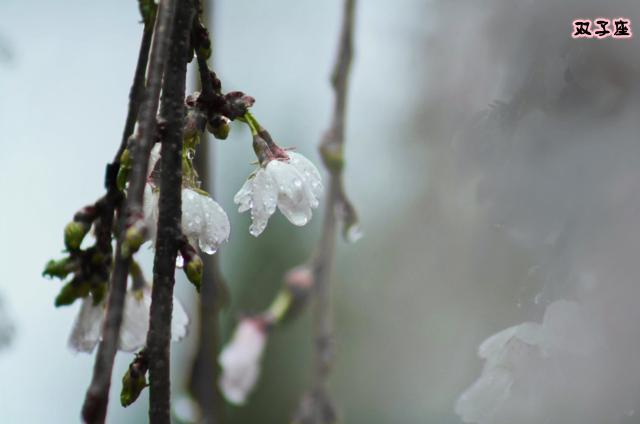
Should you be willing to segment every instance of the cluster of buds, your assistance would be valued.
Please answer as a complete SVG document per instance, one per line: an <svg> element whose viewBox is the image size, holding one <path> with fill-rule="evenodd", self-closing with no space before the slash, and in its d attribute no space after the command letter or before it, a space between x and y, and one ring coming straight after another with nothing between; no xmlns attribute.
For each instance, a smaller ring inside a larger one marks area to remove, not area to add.
<svg viewBox="0 0 640 424"><path fill-rule="evenodd" d="M111 263L110 253L100 249L95 245L85 249L80 248L92 225L99 219L99 202L83 208L75 214L73 221L66 225L64 231L64 241L68 255L61 259L48 261L42 275L63 280L72 274L72 277L62 288L55 300L55 306L71 305L76 299L85 297L91 294L96 304L100 302L105 296Z"/></svg>

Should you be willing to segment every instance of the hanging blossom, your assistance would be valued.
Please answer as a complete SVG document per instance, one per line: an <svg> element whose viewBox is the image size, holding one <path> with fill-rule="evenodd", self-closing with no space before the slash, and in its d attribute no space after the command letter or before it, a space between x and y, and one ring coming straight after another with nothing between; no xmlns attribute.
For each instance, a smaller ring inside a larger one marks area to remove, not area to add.
<svg viewBox="0 0 640 424"><path fill-rule="evenodd" d="M126 292L125 299L123 317L118 343L119 350L127 352L133 352L145 346L149 326L151 297L151 287L147 285L140 289L131 289ZM104 301L95 305L92 296L87 296L82 300L82 304L72 329L68 343L70 348L75 351L91 353L100 340L106 306ZM178 341L186 336L189 322L188 316L178 299L174 297L173 302L173 314L171 324L171 341Z"/></svg>
<svg viewBox="0 0 640 424"><path fill-rule="evenodd" d="M270 217L275 211L277 207L284 216L293 224L297 226L304 226L309 222L312 216L312 210L318 207L323 188L320 173L314 164L301 154L294 152L279 149L279 156L268 155L266 160L261 160L261 166L244 184L234 197L234 201L239 207L239 212L251 211L252 222L249 233L256 237L260 235L266 227Z"/></svg>
<svg viewBox="0 0 640 424"><path fill-rule="evenodd" d="M183 187L182 192L182 218L181 222L182 232L192 246L197 246L204 252L208 254L214 254L220 245L228 240L230 232L230 225L227 215L220 205L216 202L205 192L197 188ZM155 240L159 213L159 191L153 181L153 174L155 166L160 156L158 144L151 152L148 174L148 181L145 187L143 206L145 221L151 240Z"/></svg>
<svg viewBox="0 0 640 424"><path fill-rule="evenodd" d="M254 388L260 373L260 364L267 338L267 323L261 318L244 318L239 323L230 341L223 349L219 357L219 362L222 369L222 374L219 381L219 386L225 398L231 403L241 405L245 403L248 396Z"/></svg>

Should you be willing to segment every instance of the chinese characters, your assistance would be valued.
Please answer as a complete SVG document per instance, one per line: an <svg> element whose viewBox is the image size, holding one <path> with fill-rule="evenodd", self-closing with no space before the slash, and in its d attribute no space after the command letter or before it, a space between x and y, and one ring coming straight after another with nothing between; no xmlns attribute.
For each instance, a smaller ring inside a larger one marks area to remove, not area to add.
<svg viewBox="0 0 640 424"><path fill-rule="evenodd" d="M602 39L610 37L617 39L628 39L632 38L631 21L629 18L620 17L615 19L601 18L597 18L593 20L587 19L577 19L572 22L572 38L589 38Z"/></svg>

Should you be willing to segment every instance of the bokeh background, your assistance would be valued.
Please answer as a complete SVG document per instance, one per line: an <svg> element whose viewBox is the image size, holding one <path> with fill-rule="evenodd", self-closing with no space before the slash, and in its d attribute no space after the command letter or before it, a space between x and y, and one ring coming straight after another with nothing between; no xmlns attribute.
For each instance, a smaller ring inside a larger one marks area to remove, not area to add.
<svg viewBox="0 0 640 424"><path fill-rule="evenodd" d="M590 318L583 329L603 347L595 355L558 357L534 364L524 363L504 412L500 409L482 423L629 424L640 422L634 411L640 406L638 273L640 188L640 60L638 40L571 40L572 19L626 16L640 26L640 3L630 0L394 0L360 0L357 9L356 50L349 96L345 184L361 218L365 237L354 245L339 243L334 282L337 358L331 384L346 423L462 423L453 409L457 398L479 375L483 364L476 354L478 343L497 331L524 321L540 321L548 304L561 298L578 302ZM104 167L119 143L141 30L136 2L121 0L107 2L4 0L0 1L0 259L0 423L77 423L94 357L70 352L65 343L79 305L57 309L52 305L61 283L40 278L43 265L62 251L62 229L77 209L101 196ZM216 0L213 12L214 66L227 90L243 90L256 98L255 114L278 140L320 163L315 146L328 123L332 102L328 81L339 30L341 2ZM320 232L319 211L308 226L296 229L277 214L258 240L248 234L248 216L236 213L232 199L250 170L253 157L248 131L238 125L228 140L215 143L217 199L231 217L232 237L221 251L222 269L230 288L231 303L222 316L225 339L240 313L264 309L278 290L283 272L307 259ZM271 334L258 387L245 408L225 407L230 423L285 423L310 380L311 318L308 313ZM177 400L184 394L195 341L191 338L173 346L173 393ZM146 422L147 392L128 410L118 406L118 383L113 385L109 423ZM193 290L179 273L176 294L195 317ZM117 383L132 357L120 352L113 374ZM146 266L150 275L151 253L144 252Z"/></svg>

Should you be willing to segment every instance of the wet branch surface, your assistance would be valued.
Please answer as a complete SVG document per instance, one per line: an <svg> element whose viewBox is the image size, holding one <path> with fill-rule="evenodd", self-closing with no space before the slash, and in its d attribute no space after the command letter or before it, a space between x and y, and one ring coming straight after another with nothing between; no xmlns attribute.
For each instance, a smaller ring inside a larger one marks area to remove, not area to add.
<svg viewBox="0 0 640 424"><path fill-rule="evenodd" d="M200 290L198 314L198 341L189 379L188 388L198 405L200 410L202 424L218 424L222 422L223 401L218 388L219 370L217 359L220 341L219 324L220 307L222 294L226 286L221 272L219 258L221 253L219 248L215 255L207 255L203 257L204 267L201 290ZM212 198L215 197L215 170L213 166L213 160L215 156L214 147L207 132L203 132L199 150L195 158L195 165L202 181L202 188L210 194ZM202 93L214 93L213 83L205 57L197 56L199 73L195 86L200 85ZM201 18L205 27L211 29L210 19L213 1L202 0Z"/></svg>
<svg viewBox="0 0 640 424"><path fill-rule="evenodd" d="M333 340L333 325L331 301L331 274L334 262L338 221L343 221L344 233L357 221L354 210L345 193L342 179L344 136L349 73L353 55L353 44L355 0L345 0L342 24L336 61L331 78L334 94L334 107L331 124L320 143L319 149L325 165L329 173L329 185L327 191L327 201L322 230L322 235L311 263L315 293L314 326L315 349L313 387L303 400L295 418L296 422L320 424L337 422L337 412L328 391L328 381L334 357Z"/></svg>
<svg viewBox="0 0 640 424"><path fill-rule="evenodd" d="M172 31L169 56L166 66L162 94L161 118L163 123L160 186L159 211L151 306L149 331L147 337L146 351L149 357L149 372L150 396L149 419L151 423L158 424L170 423L170 355L171 325L173 305L173 292L175 281L175 266L178 248L182 239L181 224L182 160L183 131L185 112L184 104L187 62L189 49L191 28L195 9L191 0L177 2L175 13L175 23Z"/></svg>
<svg viewBox="0 0 640 424"><path fill-rule="evenodd" d="M127 199L120 208L116 231L118 235L109 288L109 293L102 337L96 357L92 380L88 389L82 409L82 420L87 423L105 423L113 364L118 345L118 341L123 312L130 258L123 257L121 250L127 223L142 217L142 200L150 151L155 141L157 125L156 118L164 65L168 50L175 0L162 1L159 8L154 36L151 43L152 28L145 28L133 86L131 91L129 111L123 135L123 140L118 152L123 151L132 132L139 101L139 133L131 147L133 154L133 165ZM119 165L119 154L107 170L107 183L110 191L117 190L115 183L115 174ZM150 43L149 67L146 90L142 88L147 61L144 56L148 53Z"/></svg>

